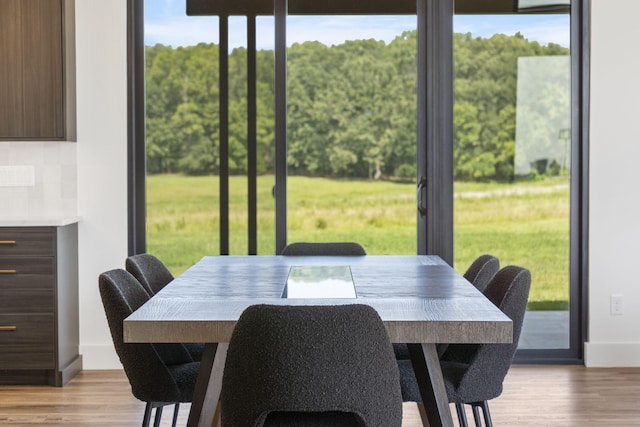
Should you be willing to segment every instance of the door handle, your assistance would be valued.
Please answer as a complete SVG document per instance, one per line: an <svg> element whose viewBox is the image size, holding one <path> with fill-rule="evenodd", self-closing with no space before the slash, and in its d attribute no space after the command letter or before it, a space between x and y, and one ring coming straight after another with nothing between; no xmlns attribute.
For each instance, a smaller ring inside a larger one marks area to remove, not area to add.
<svg viewBox="0 0 640 427"><path fill-rule="evenodd" d="M427 214L426 196L424 193L426 189L427 181L425 177L421 177L417 187L417 207L419 214L424 218Z"/></svg>

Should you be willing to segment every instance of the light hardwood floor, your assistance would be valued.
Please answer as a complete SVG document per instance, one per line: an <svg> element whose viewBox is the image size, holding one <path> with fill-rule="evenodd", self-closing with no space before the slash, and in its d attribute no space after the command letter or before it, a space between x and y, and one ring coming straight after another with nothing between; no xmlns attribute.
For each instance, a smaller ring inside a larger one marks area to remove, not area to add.
<svg viewBox="0 0 640 427"><path fill-rule="evenodd" d="M489 403L495 427L531 426L640 426L640 368L587 369L581 366L514 366L507 375L503 395ZM83 371L65 387L59 388L40 386L0 386L0 425L21 426L137 426L141 424L144 404L132 397L128 383L122 371ZM417 409L414 404L404 404L403 427L421 426ZM179 425L185 426L189 405L181 405ZM162 426L170 425L172 410L166 408Z"/></svg>

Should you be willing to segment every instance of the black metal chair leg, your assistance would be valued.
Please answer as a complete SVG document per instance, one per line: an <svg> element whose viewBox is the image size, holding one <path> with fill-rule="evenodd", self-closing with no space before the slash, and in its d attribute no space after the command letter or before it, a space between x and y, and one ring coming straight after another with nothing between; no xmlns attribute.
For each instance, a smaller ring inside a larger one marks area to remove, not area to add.
<svg viewBox="0 0 640 427"><path fill-rule="evenodd" d="M173 416L172 427L176 427L176 425L178 417L179 408L180 404L178 403L177 402L174 406L174 412Z"/></svg>
<svg viewBox="0 0 640 427"><path fill-rule="evenodd" d="M160 427L161 419L163 410L163 406L161 405L156 408L154 423L154 427Z"/></svg>
<svg viewBox="0 0 640 427"><path fill-rule="evenodd" d="M147 427L149 426L152 408L152 404L151 402L147 402L145 408L144 416L143 418L142 427Z"/></svg>
<svg viewBox="0 0 640 427"><path fill-rule="evenodd" d="M458 403L456 403L455 406L457 414L460 427L468 427L468 424L465 411L464 404Z"/></svg>
<svg viewBox="0 0 640 427"><path fill-rule="evenodd" d="M487 401L483 401L481 407L482 405L483 415L484 415L485 427L493 427L489 409L488 403Z"/></svg>
<svg viewBox="0 0 640 427"><path fill-rule="evenodd" d="M471 404L473 412L474 419L475 425L477 427L482 427L482 423L479 412L478 405L474 403L475 404Z"/></svg>

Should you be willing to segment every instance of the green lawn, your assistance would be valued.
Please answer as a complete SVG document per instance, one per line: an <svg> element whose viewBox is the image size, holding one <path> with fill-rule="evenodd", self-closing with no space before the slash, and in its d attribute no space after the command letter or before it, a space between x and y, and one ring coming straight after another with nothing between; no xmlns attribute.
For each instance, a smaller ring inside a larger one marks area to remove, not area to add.
<svg viewBox="0 0 640 427"><path fill-rule="evenodd" d="M525 266L531 270L533 278L530 309L566 309L568 305L569 233L569 180L559 178L555 180L501 184L456 183L455 191L455 268L462 272L481 253L491 253L499 257L503 265L516 264ZM416 254L415 184L374 181L335 180L322 178L290 177L288 183L288 241L315 241L350 240L361 242L369 254ZM218 225L218 177L187 177L176 175L155 175L147 177L147 250L162 259L176 275L204 256L219 254ZM247 254L247 182L245 177L230 177L230 252L235 255ZM274 254L274 200L270 192L275 181L271 175L258 178L258 254Z"/></svg>

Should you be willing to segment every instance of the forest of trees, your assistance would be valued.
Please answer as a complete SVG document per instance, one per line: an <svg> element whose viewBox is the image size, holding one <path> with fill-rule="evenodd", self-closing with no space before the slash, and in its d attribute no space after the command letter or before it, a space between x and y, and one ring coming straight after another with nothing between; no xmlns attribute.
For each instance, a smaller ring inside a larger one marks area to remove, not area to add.
<svg viewBox="0 0 640 427"><path fill-rule="evenodd" d="M348 41L338 46L326 46L319 42L296 43L288 49L288 171L290 175L371 178L415 178L416 114L416 31L405 32L389 43L371 40ZM555 44L543 45L529 41L519 34L513 36L495 35L489 38L475 38L468 34L454 34L455 103L454 117L455 139L455 178L462 180L487 180L510 181L514 176L517 73L518 57L569 55L568 49ZM146 47L147 138L147 173L180 173L192 175L217 174L219 162L218 89L218 47L212 43L175 48L159 45ZM246 174L246 49L237 47L230 54L229 164L232 174ZM258 83L258 174L273 173L274 121L274 82L273 51L264 50L257 53Z"/></svg>

